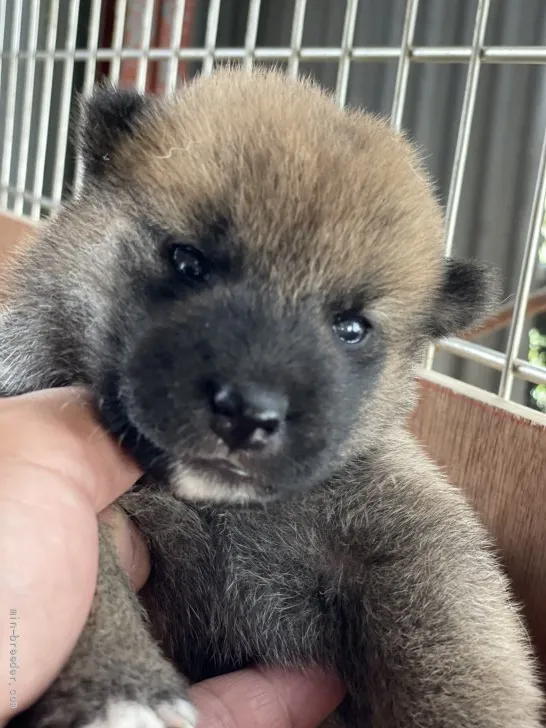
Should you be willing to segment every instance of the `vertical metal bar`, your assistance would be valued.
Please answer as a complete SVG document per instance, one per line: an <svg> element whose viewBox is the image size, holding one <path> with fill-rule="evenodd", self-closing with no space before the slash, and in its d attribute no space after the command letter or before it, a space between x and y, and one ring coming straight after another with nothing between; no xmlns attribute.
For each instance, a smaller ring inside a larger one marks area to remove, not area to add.
<svg viewBox="0 0 546 728"><path fill-rule="evenodd" d="M347 0L342 40L342 54L339 62L335 94L335 99L339 106L344 106L346 101L350 70L351 58L356 22L358 7L358 0Z"/></svg>
<svg viewBox="0 0 546 728"><path fill-rule="evenodd" d="M481 66L481 58L490 7L490 0L478 0L478 5L476 13L469 64L461 112L460 120L447 203L446 213L445 255L449 256L452 251L455 231L469 146L470 137L477 93ZM434 346L431 345L428 349L425 361L425 368L429 369L433 366L434 352Z"/></svg>
<svg viewBox="0 0 546 728"><path fill-rule="evenodd" d="M64 60L63 79L59 115L59 123L57 135L53 177L52 198L55 204L59 204L62 197L66 153L70 116L74 67L74 53L76 48L78 19L79 13L80 0L72 0L69 6L69 11L66 46L67 54Z"/></svg>
<svg viewBox="0 0 546 728"><path fill-rule="evenodd" d="M146 0L146 2L142 25L142 37L140 50L142 54L138 62L138 66L136 82L136 88L143 93L146 89L149 54L152 39L153 27L154 0Z"/></svg>
<svg viewBox="0 0 546 728"><path fill-rule="evenodd" d="M7 0L0 0L0 49L4 50L5 31L7 11ZM2 71L3 55L4 54L0 53L0 81L1 79Z"/></svg>
<svg viewBox="0 0 546 728"><path fill-rule="evenodd" d="M307 0L296 0L295 4L291 31L290 48L291 53L288 65L288 75L295 79L299 73L300 53L302 44L305 16L307 4Z"/></svg>
<svg viewBox="0 0 546 728"><path fill-rule="evenodd" d="M92 0L88 32L83 89L83 96L88 97L92 92L96 77L97 53L99 42L100 25L102 5L102 0ZM76 195L80 187L83 173L83 161L79 155L77 155L73 190Z"/></svg>
<svg viewBox="0 0 546 728"><path fill-rule="evenodd" d="M8 194L7 187L10 183L10 177L14 138L17 82L18 74L21 31L22 12L23 6L22 0L13 0L13 8L10 51L13 55L10 61L8 76L8 82L6 94L7 98L5 108L5 123L2 158L2 164L0 174L0 183L2 187L0 191L0 207L6 208L8 203Z"/></svg>
<svg viewBox="0 0 546 728"><path fill-rule="evenodd" d="M214 67L214 57L218 28L221 0L210 0L209 8L208 12L204 45L206 54L202 66L202 75L210 75Z"/></svg>
<svg viewBox="0 0 546 728"><path fill-rule="evenodd" d="M251 70L254 62L254 55L256 46L261 5L261 0L250 0L245 38L245 46L244 69L247 70Z"/></svg>
<svg viewBox="0 0 546 728"><path fill-rule="evenodd" d="M40 105L40 118L36 154L36 161L32 194L33 198L31 209L31 217L38 219L42 210L39 200L43 195L43 181L44 177L51 102L53 82L54 60L59 14L59 0L51 0L49 8L48 30L46 40L46 50L47 56L44 62L44 69Z"/></svg>
<svg viewBox="0 0 546 728"><path fill-rule="evenodd" d="M394 92L391 114L391 125L396 132L401 130L409 76L411 47L413 43L416 23L418 12L419 0L407 0L401 43L401 47Z"/></svg>
<svg viewBox="0 0 546 728"><path fill-rule="evenodd" d="M512 390L514 374L514 363L518 355L525 323L526 311L536 266L539 246L541 239L541 230L546 202L546 134L543 143L532 204L530 219L518 284L509 334L506 353L506 357L499 388L499 395L506 400L510 399Z"/></svg>
<svg viewBox="0 0 546 728"><path fill-rule="evenodd" d="M479 0L478 5L472 42L472 48L462 106L460 123L455 151L446 212L446 255L450 255L452 250L458 210L460 201L471 131L481 67L481 57L490 6L490 0Z"/></svg>
<svg viewBox="0 0 546 728"><path fill-rule="evenodd" d="M112 48L115 54L111 61L109 71L109 79L114 85L119 83L121 68L121 53L123 46L127 0L117 0L115 8L114 24L112 40Z"/></svg>
<svg viewBox="0 0 546 728"><path fill-rule="evenodd" d="M179 59L178 54L181 44L183 32L183 28L186 0L178 0L175 4L174 16L172 20L171 47L171 57L168 70L166 82L166 88L167 92L172 92L176 89L178 78Z"/></svg>
<svg viewBox="0 0 546 728"><path fill-rule="evenodd" d="M33 106L33 96L36 65L37 61L34 55L37 51L38 39L38 25L40 6L40 0L32 0L30 8L30 15L28 37L28 55L26 61L24 94L23 101L21 133L15 197L14 210L15 214L22 215L24 208L24 195L26 182L30 140L30 128Z"/></svg>
<svg viewBox="0 0 546 728"><path fill-rule="evenodd" d="M89 20L89 28L87 34L87 46L85 64L85 72L83 80L83 96L89 96L93 88L97 71L97 50L99 46L100 20L102 5L102 0L92 0L91 5L91 14Z"/></svg>
<svg viewBox="0 0 546 728"><path fill-rule="evenodd" d="M95 81L96 74L97 52L99 42L100 24L102 4L102 0L92 0L88 32L83 90L83 95L88 96L92 91Z"/></svg>

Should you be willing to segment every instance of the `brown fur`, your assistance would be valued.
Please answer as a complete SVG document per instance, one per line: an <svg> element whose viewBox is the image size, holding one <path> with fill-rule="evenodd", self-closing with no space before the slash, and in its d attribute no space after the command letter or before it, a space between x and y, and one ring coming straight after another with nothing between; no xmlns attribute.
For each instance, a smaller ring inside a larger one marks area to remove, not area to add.
<svg viewBox="0 0 546 728"><path fill-rule="evenodd" d="M74 728L114 726L103 714L109 701L132 700L157 712L184 694L183 683L170 661L191 681L256 662L300 667L310 663L340 671L350 694L336 718L340 725L371 728L538 728L541 700L526 634L485 534L458 491L447 484L405 431L405 419L413 400L413 371L428 340L467 327L484 314L491 299L487 274L476 264L445 264L442 249L442 216L421 163L410 144L390 130L386 122L355 111L342 111L312 84L289 81L277 73L229 72L195 82L174 97L149 103L129 98L124 112L86 105L80 142L88 167L83 192L44 227L39 243L22 253L9 272L13 296L0 321L0 386L6 394L80 381L95 389L104 361L115 360L112 321L120 338L147 309L145 286L149 278L164 275L153 234L139 229L140 221L189 241L200 241L210 223L219 220L229 228L229 249L241 249L252 281L220 283L217 294L199 293L168 312L182 328L193 314L210 328L209 341L229 352L244 342L235 370L249 376L258 370L293 378L299 391L311 381L328 403L304 400L317 417L301 434L308 445L320 436L329 448L346 411L354 406L358 415L318 480L295 498L253 504L195 503L175 498L167 489L188 480L188 472L169 471L163 483L148 479L121 500L149 541L154 567L142 597L156 645L103 537L98 591L93 615L67 668L44 698L13 726ZM318 310L349 310L357 306L375 325L368 352L374 373L358 375L362 390L344 386L353 371ZM160 400L160 419L171 416L176 431L189 404L174 389L158 390L149 406ZM167 378L179 387L207 360L182 361L176 335L166 349L175 363ZM199 495L210 501L228 496L221 483L201 481ZM226 296L221 322L210 319L216 302L215 295ZM197 404L193 420L205 443L208 435ZM224 332L239 327L238 339L223 339ZM149 387L154 387L161 371L149 371ZM246 335L241 310L254 328ZM183 725L170 717L163 725Z"/></svg>

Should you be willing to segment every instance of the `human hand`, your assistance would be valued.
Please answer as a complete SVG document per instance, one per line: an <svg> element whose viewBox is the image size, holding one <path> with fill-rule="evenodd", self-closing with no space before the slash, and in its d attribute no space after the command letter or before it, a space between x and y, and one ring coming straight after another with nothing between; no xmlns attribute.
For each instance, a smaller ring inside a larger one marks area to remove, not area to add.
<svg viewBox="0 0 546 728"><path fill-rule="evenodd" d="M97 573L98 551L97 514L111 522L122 565L136 590L144 584L149 570L148 554L134 526L111 503L135 482L140 473L94 420L89 395L81 389L68 388L48 391L0 400L0 614L6 623L0 627L0 658L9 676L0 693L0 727L17 712L31 705L55 678L74 647L87 618L92 603ZM345 693L336 680L316 673L292 674L277 669L249 670L195 684L189 693L200 713L202 728L314 728L335 708Z"/></svg>

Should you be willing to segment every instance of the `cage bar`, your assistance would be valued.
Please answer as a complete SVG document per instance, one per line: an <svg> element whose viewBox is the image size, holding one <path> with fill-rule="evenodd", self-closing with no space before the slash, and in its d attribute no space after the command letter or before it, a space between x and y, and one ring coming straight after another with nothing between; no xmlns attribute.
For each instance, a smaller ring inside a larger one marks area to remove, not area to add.
<svg viewBox="0 0 546 728"><path fill-rule="evenodd" d="M22 0L14 0L10 47L14 54L9 64L7 93L4 136L3 144L2 163L0 174L0 206L6 208L8 201L7 187L10 183L10 178L15 126L15 110L19 63L18 52L20 45L22 13Z"/></svg>
<svg viewBox="0 0 546 728"><path fill-rule="evenodd" d="M88 32L87 47L87 54L83 87L83 92L84 96L88 96L91 92L95 83L97 59L97 52L99 44L100 24L101 18L102 0L92 0L90 20Z"/></svg>
<svg viewBox="0 0 546 728"><path fill-rule="evenodd" d="M213 71L214 65L217 35L218 31L220 11L221 0L210 0L209 8L207 17L207 21L205 37L205 53L203 61L202 71L204 75L208 75ZM244 49L243 50L242 56L244 59Z"/></svg>
<svg viewBox="0 0 546 728"><path fill-rule="evenodd" d="M487 347L455 338L449 338L437 343L437 348L462 358L485 366L500 372L506 367L507 358L505 354ZM538 384L546 384L546 368L539 367L519 358L515 358L511 365L513 376L520 379Z"/></svg>
<svg viewBox="0 0 546 728"><path fill-rule="evenodd" d="M291 61L295 57L301 61L314 61L319 62L338 61L345 55L342 47L317 47L307 46L298 48L292 43L290 47L257 47L254 54L256 60L269 61ZM490 46L481 48L480 58L481 64L501 65L506 64L541 65L546 64L546 47L524 46ZM409 56L411 62L418 63L462 64L470 61L473 48L461 46L452 47L448 46L420 46L410 49ZM238 60L245 58L245 47L219 48L195 47L193 48L178 48L176 54L179 60L202 61L209 55L218 58ZM400 47L382 46L356 46L350 50L350 62L378 62L399 61L401 54ZM97 61L140 59L142 55L141 49L125 48L118 50L111 48L98 48L96 56ZM29 57L38 60L44 60L53 54L39 49L36 53L4 51L0 53L1 59L10 61L14 58L23 60ZM63 61L72 58L76 61L86 61L89 52L81 48L73 51L59 49L53 52L54 60ZM150 48L146 55L149 60L171 60L172 50L165 48Z"/></svg>
<svg viewBox="0 0 546 728"><path fill-rule="evenodd" d="M49 12L46 41L46 48L50 55L44 61L44 73L42 83L42 91L39 104L40 120L37 142L35 168L31 199L24 194L23 199L31 202L31 209L30 214L33 219L39 219L42 210L41 197L43 190L47 145L53 83L54 59L52 52L55 48L57 35L59 12L59 0L51 0Z"/></svg>
<svg viewBox="0 0 546 728"><path fill-rule="evenodd" d="M119 83L121 72L121 55L123 47L125 24L127 5L127 0L116 0L112 39L112 50L113 54L109 69L109 80L114 84Z"/></svg>
<svg viewBox="0 0 546 728"><path fill-rule="evenodd" d="M37 206L38 208L43 207L50 210L54 210L58 206L58 202L49 197L44 196L40 194L36 195L27 191L23 191L22 196L25 201ZM18 189L10 184L5 186L1 185L0 190L15 195Z"/></svg>
<svg viewBox="0 0 546 728"><path fill-rule="evenodd" d="M506 353L506 361L503 370L498 394L504 399L510 399L512 388L514 372L514 362L518 355L525 322L526 310L537 261L538 249L541 238L541 230L546 201L546 135L545 133L540 159L538 174L534 192L529 225L514 306Z"/></svg>
<svg viewBox="0 0 546 728"><path fill-rule="evenodd" d="M178 50L182 39L186 2L185 0L179 0L175 5L174 15L172 22L172 28L170 50L170 58L166 82L166 90L170 92L174 91L177 85L179 64Z"/></svg>
<svg viewBox="0 0 546 728"><path fill-rule="evenodd" d="M341 106L345 105L347 94L349 80L351 60L351 55L355 31L358 8L358 0L347 0L342 39L342 54L339 62L335 93L336 102Z"/></svg>
<svg viewBox="0 0 546 728"><path fill-rule="evenodd" d="M85 63L85 69L83 87L83 96L88 97L91 93L95 84L97 59L97 53L99 42L100 27L102 4L102 0L92 0L87 42L87 48L88 56ZM74 178L74 191L76 194L80 187L83 174L83 161L79 153L76 160L76 166Z"/></svg>
<svg viewBox="0 0 546 728"><path fill-rule="evenodd" d="M456 221L459 208L470 138L478 87L481 64L481 51L485 35L490 5L490 0L479 0L476 15L471 56L469 63L461 113L459 129L453 162L453 166L446 210L446 229L445 254L449 256L452 250Z"/></svg>
<svg viewBox="0 0 546 728"><path fill-rule="evenodd" d="M469 62L458 131L445 216L445 255L449 256L452 250L468 153L472 125L479 81L481 62L481 53L486 30L490 6L490 0L478 0L472 42L472 52ZM428 349L425 361L425 369L431 369L434 361L435 348L432 344Z"/></svg>
<svg viewBox="0 0 546 728"><path fill-rule="evenodd" d="M245 38L245 47L244 68L249 71L252 67L254 62L254 56L257 40L258 28L261 5L261 0L250 0Z"/></svg>
<svg viewBox="0 0 546 728"><path fill-rule="evenodd" d="M61 201L63 189L65 161L70 119L75 52L77 39L77 31L80 0L73 0L70 4L66 45L68 55L64 62L62 87L58 130L56 142L56 152L54 168L52 197L58 205Z"/></svg>
<svg viewBox="0 0 546 728"><path fill-rule="evenodd" d="M152 39L154 14L155 0L146 0L145 9L143 14L142 27L142 44L138 60L137 75L135 85L138 91L143 92L146 90L146 86L148 70L148 64L150 56L150 51Z"/></svg>
<svg viewBox="0 0 546 728"><path fill-rule="evenodd" d="M288 71L288 75L293 78L297 77L299 70L300 56L303 37L304 23L307 4L307 0L296 0L294 10L292 21L289 55Z"/></svg>
<svg viewBox="0 0 546 728"><path fill-rule="evenodd" d="M4 49L5 37L6 24L7 10L7 0L0 0L0 48ZM3 51L0 55L0 79L2 72L2 67L4 56Z"/></svg>
<svg viewBox="0 0 546 728"><path fill-rule="evenodd" d="M17 167L16 190L13 210L16 215L22 215L24 208L24 199L22 195L25 189L26 182L30 142L30 134L33 105L33 98L36 64L29 59L26 63L24 86L23 108L18 166ZM29 29L28 33L28 51L36 50L38 42L38 25L40 6L40 0L31 0Z"/></svg>
<svg viewBox="0 0 546 728"><path fill-rule="evenodd" d="M402 34L401 44L391 115L391 125L395 131L401 131L409 74L411 58L411 48L413 41L419 6L419 0L408 0L407 3Z"/></svg>

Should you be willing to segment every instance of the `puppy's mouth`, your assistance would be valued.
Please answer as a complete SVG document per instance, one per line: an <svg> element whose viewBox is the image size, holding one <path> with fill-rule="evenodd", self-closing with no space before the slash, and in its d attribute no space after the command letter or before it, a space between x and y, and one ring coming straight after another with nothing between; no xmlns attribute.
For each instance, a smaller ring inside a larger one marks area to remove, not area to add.
<svg viewBox="0 0 546 728"><path fill-rule="evenodd" d="M119 441L122 446L137 462L144 472L157 478L161 481L170 482L175 494L188 497L195 500L206 500L211 496L215 501L226 495L226 500L235 500L238 492L252 494L261 489L256 478L246 466L243 460L224 446L211 444L211 450L184 455L180 454L180 461L173 452L169 453L150 439L134 421L126 404L114 382L110 381L108 389L105 387L98 403L99 416L103 424ZM240 500L249 500L246 496Z"/></svg>
<svg viewBox="0 0 546 728"><path fill-rule="evenodd" d="M220 476L231 482L234 480L239 480L247 482L251 482L251 476L249 472L235 460L219 457L198 457L192 459L189 464L193 468Z"/></svg>

